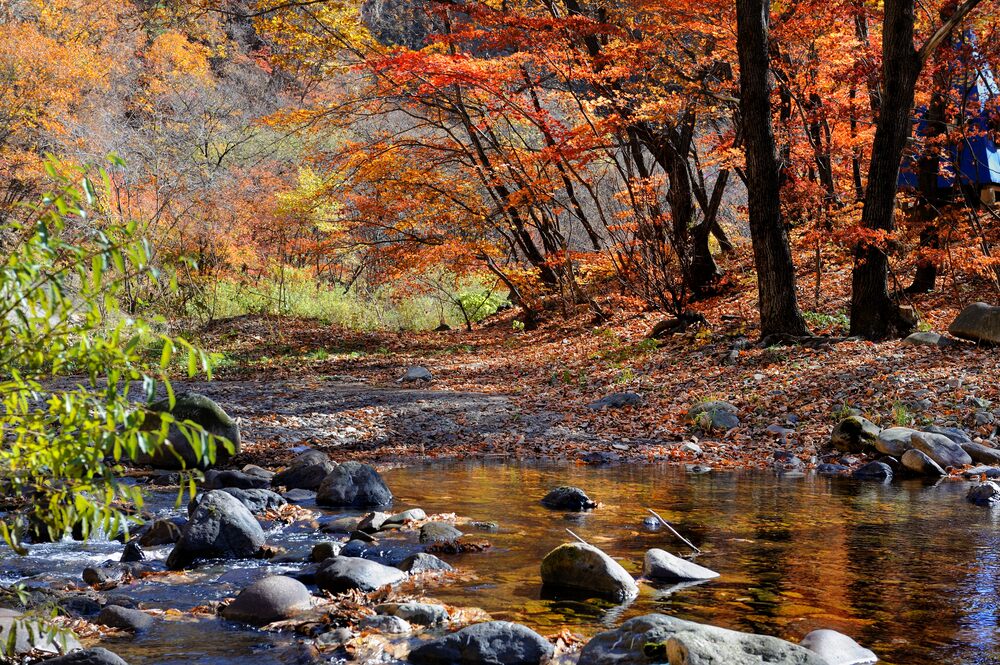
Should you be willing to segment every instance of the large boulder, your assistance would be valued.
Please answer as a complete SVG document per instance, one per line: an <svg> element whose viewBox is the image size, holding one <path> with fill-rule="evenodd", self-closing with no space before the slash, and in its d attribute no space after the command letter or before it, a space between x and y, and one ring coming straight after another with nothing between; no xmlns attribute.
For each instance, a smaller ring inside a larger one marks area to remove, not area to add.
<svg viewBox="0 0 1000 665"><path fill-rule="evenodd" d="M62 656L45 660L46 665L127 665L129 664L116 654L106 649L99 647L77 650Z"/></svg>
<svg viewBox="0 0 1000 665"><path fill-rule="evenodd" d="M386 566L377 562L355 557L335 556L323 561L315 576L316 583L321 589L335 593L358 589L365 592L373 591L384 586L395 584L406 578L406 573L397 568Z"/></svg>
<svg viewBox="0 0 1000 665"><path fill-rule="evenodd" d="M326 454L316 450L307 450L296 457L289 466L272 477L271 484L275 487L284 487L290 490L297 489L316 490L336 465Z"/></svg>
<svg viewBox="0 0 1000 665"><path fill-rule="evenodd" d="M271 478L236 470L221 470L211 469L206 472L203 488L208 489L238 488L243 489L265 489L271 487Z"/></svg>
<svg viewBox="0 0 1000 665"><path fill-rule="evenodd" d="M100 625L136 632L143 632L151 628L155 622L154 618L141 610L110 604L105 606L97 616L94 622Z"/></svg>
<svg viewBox="0 0 1000 665"><path fill-rule="evenodd" d="M241 591L234 601L222 610L222 615L227 619L255 625L263 625L292 617L302 611L309 609L312 604L312 597L307 588L300 581L284 576L276 575L260 579Z"/></svg>
<svg viewBox="0 0 1000 665"><path fill-rule="evenodd" d="M597 503L591 499L582 489L570 486L559 486L548 492L541 502L546 507L559 510L576 511L582 511L591 510L597 507Z"/></svg>
<svg viewBox="0 0 1000 665"><path fill-rule="evenodd" d="M65 653L80 648L80 644L71 632L59 629L38 619L25 616L20 611L0 607L0 644L5 645L4 651L7 655L20 656L40 654L51 655Z"/></svg>
<svg viewBox="0 0 1000 665"><path fill-rule="evenodd" d="M835 427L831 436L831 446L837 450L852 453L870 452L874 447L881 430L875 424L863 417L855 415L843 419Z"/></svg>
<svg viewBox="0 0 1000 665"><path fill-rule="evenodd" d="M468 626L456 632L418 646L409 653L409 661L417 665L538 665L549 660L554 652L554 647L545 639L525 626L505 621L491 621Z"/></svg>
<svg viewBox="0 0 1000 665"><path fill-rule="evenodd" d="M915 474L936 477L945 475L945 471L932 459L920 450L914 449L910 449L905 452L900 459L900 462L905 469Z"/></svg>
<svg viewBox="0 0 1000 665"><path fill-rule="evenodd" d="M972 459L962 446L944 435L925 432L917 432L910 437L914 448L922 452L939 465L943 469L950 467L961 467L972 464Z"/></svg>
<svg viewBox="0 0 1000 665"><path fill-rule="evenodd" d="M911 435L918 431L907 427L891 427L880 431L874 444L876 448L882 454L899 457L914 446L911 441Z"/></svg>
<svg viewBox="0 0 1000 665"><path fill-rule="evenodd" d="M189 421L201 427L208 434L228 440L233 448L233 452L228 451L222 441L217 441L214 464L223 464L240 451L241 445L240 429L237 421L232 418L215 402L209 398L196 393L185 393L177 396L172 410L167 399L151 404L150 409L154 412L169 412L176 421ZM140 456L139 462L166 469L197 468L205 469L213 465L202 456L197 455L191 444L175 424L171 424L167 438L162 447L155 455ZM159 427L159 418L154 414L149 419L152 428Z"/></svg>
<svg viewBox="0 0 1000 665"><path fill-rule="evenodd" d="M718 573L690 561L683 559L661 549L654 548L647 551L644 557L643 576L653 581L683 581L706 580L719 577Z"/></svg>
<svg viewBox="0 0 1000 665"><path fill-rule="evenodd" d="M247 508L236 498L225 491L214 490L204 494L183 530L180 538L166 561L168 568L175 569L183 568L200 559L237 559L253 557L265 542L265 536L260 525Z"/></svg>
<svg viewBox="0 0 1000 665"><path fill-rule="evenodd" d="M1000 307L992 306L982 302L976 302L963 309L949 327L949 332L956 337L989 344L1000 344Z"/></svg>
<svg viewBox="0 0 1000 665"><path fill-rule="evenodd" d="M378 507L392 505L393 495L377 471L372 466L354 461L349 461L335 467L322 482L317 492L317 503L321 505L363 507Z"/></svg>
<svg viewBox="0 0 1000 665"><path fill-rule="evenodd" d="M631 619L623 623L620 628L597 634L581 651L579 661L588 665L648 665L668 662L672 665L797 665L829 665L821 656L803 647L774 637L749 634L695 623L660 614L651 614Z"/></svg>
<svg viewBox="0 0 1000 665"><path fill-rule="evenodd" d="M878 661L878 657L870 650L861 646L854 640L848 636L833 630L825 629L819 629L809 633L801 640L800 645L820 655L830 665L872 665Z"/></svg>
<svg viewBox="0 0 1000 665"><path fill-rule="evenodd" d="M549 552L542 561L541 568L542 581L546 586L588 593L592 593L618 601L630 600L638 594L638 587L630 574L619 564L598 548L585 543L566 543Z"/></svg>
<svg viewBox="0 0 1000 665"><path fill-rule="evenodd" d="M960 443L961 448L971 457L974 462L987 465L996 465L1000 464L1000 449L994 448L972 442L967 443Z"/></svg>

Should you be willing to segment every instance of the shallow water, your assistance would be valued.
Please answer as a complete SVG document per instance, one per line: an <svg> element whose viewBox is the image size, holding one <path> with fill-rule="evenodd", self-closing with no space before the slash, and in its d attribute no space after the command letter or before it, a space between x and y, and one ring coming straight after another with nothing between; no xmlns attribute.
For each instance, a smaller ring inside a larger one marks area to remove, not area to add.
<svg viewBox="0 0 1000 665"><path fill-rule="evenodd" d="M455 512L461 517L498 522L498 534L463 529L494 544L487 552L443 557L475 578L428 588L428 594L451 604L483 607L495 617L519 621L550 635L565 627L588 636L638 614L661 612L735 629L770 634L793 640L818 627L833 628L849 634L893 665L935 663L981 665L999 662L1000 642L998 596L1000 589L1000 513L966 503L967 483L883 485L817 477L782 478L766 473L686 474L683 469L658 465L598 468L571 465L449 464L392 469L383 474L397 498L394 510L418 506L430 513ZM723 574L719 579L678 589L642 585L640 597L627 606L542 595L539 562L550 549L572 539L566 528L605 550L638 576L644 551L655 546L680 554L690 550L667 531L649 532L642 527L647 508L653 508L705 552L696 561ZM134 665L188 663L220 665L295 662L301 653L290 636L273 636L209 618L191 622L163 622L148 635L108 645ZM186 609L233 594L258 576L295 568L253 561L199 568L179 584L152 579L119 589L151 607ZM78 579L83 566L118 555L117 543L59 544L38 547L27 559L5 559L0 567L0 583L44 572L42 579ZM541 507L538 499L559 483L579 485L603 505L592 513L569 515ZM303 554L326 535L274 527L268 541ZM415 550L415 533L384 536L382 548L390 560ZM170 511L168 496L151 501L163 514ZM163 558L169 547L149 553Z"/></svg>

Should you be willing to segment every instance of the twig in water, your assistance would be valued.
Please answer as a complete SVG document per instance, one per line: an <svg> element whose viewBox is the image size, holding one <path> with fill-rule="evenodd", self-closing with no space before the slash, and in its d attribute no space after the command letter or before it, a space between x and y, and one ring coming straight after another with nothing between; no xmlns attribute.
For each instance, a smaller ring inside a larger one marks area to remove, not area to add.
<svg viewBox="0 0 1000 665"><path fill-rule="evenodd" d="M566 528L566 531L574 538L580 542L584 544L589 545L589 543L569 529L570 528Z"/></svg>
<svg viewBox="0 0 1000 665"><path fill-rule="evenodd" d="M656 512L647 508L650 513L660 520L661 523L677 537L696 552L701 553L700 549L684 537Z"/></svg>

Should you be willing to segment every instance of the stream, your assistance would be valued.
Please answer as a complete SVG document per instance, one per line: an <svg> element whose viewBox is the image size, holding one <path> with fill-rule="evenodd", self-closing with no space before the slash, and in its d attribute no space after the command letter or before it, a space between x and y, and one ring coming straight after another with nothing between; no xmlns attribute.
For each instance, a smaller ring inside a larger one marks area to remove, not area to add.
<svg viewBox="0 0 1000 665"><path fill-rule="evenodd" d="M488 551L441 557L467 574L427 588L426 595L452 605L481 607L495 618L520 622L546 635L565 628L588 637L629 617L656 612L743 631L769 634L796 641L814 628L836 628L877 653L885 664L910 665L928 662L973 665L995 663L1000 644L998 597L1000 590L1000 513L965 502L968 483L907 481L886 485L814 476L787 478L764 472L689 474L681 467L662 465L591 467L568 464L516 464L453 462L393 468L382 473L396 497L393 511L421 506L428 514L446 513L499 524L498 532L468 532L493 544ZM546 552L572 538L567 529L616 558L638 578L645 550L654 547L685 555L691 550L666 530L651 530L643 524L649 507L658 512L704 552L695 561L722 574L717 580L688 586L656 587L642 583L640 596L627 606L547 596L540 586L539 565ZM205 664L214 665L310 662L308 652L292 635L257 631L215 618L186 619L183 615L134 638L112 639L104 644L133 665ZM258 577L300 569L313 544L331 537L301 524L271 525L267 542L289 550L279 561L222 562L197 568L181 576L147 578L108 592L126 594L148 608L185 610L233 595ZM79 580L83 567L120 556L121 544L105 541L67 542L33 546L26 558L5 553L0 561L0 584L61 585ZM563 484L578 485L602 505L591 513L566 514L544 508L538 501L550 488ZM369 557L392 563L419 549L414 531L384 535ZM173 494L150 494L147 507L162 516L176 514ZM170 545L146 550L151 559L165 559ZM322 510L324 516L361 515L364 511Z"/></svg>

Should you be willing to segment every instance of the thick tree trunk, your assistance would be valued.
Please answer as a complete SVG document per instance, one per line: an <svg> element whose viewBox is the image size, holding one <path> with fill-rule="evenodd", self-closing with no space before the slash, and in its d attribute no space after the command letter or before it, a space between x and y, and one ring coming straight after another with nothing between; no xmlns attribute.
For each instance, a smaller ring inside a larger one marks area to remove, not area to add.
<svg viewBox="0 0 1000 665"><path fill-rule="evenodd" d="M777 158L771 111L771 82L768 49L770 0L736 0L740 71L740 106L746 150L746 171L749 199L749 224L758 279L758 290L762 337L774 335L801 336L809 333L797 304L794 266L780 204L781 166Z"/></svg>

